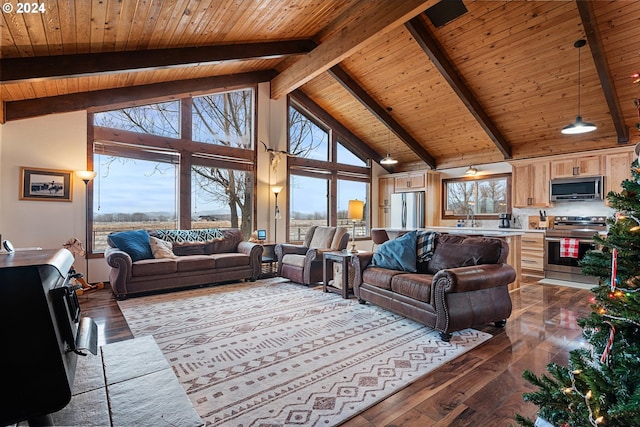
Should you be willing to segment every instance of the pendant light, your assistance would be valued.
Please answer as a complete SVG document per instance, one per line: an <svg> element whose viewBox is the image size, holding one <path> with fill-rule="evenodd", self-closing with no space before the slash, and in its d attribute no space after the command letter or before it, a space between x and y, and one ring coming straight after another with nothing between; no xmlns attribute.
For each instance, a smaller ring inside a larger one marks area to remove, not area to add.
<svg viewBox="0 0 640 427"><path fill-rule="evenodd" d="M471 164L467 170L466 169L465 175L467 175L472 176L477 174L478 170L474 167Z"/></svg>
<svg viewBox="0 0 640 427"><path fill-rule="evenodd" d="M390 156L390 128L388 128L388 136L387 153L386 157L383 158L380 162L380 164L387 165L391 165L396 164L399 162L398 161ZM390 113L392 111L392 107L387 107L387 111Z"/></svg>
<svg viewBox="0 0 640 427"><path fill-rule="evenodd" d="M583 122L580 113L580 49L587 44L584 39L580 39L574 43L574 47L578 49L578 114L575 123L565 126L561 131L562 134L567 134L571 135L576 134L581 134L593 131L597 128L595 124L587 122Z"/></svg>

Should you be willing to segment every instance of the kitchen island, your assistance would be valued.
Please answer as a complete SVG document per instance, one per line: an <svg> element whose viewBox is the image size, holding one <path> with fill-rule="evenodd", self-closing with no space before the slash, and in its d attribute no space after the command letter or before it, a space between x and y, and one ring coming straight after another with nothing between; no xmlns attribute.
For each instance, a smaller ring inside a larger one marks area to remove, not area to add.
<svg viewBox="0 0 640 427"><path fill-rule="evenodd" d="M504 228L462 227L431 226L423 228L417 230L435 231L443 233L460 234L476 236L496 237L505 240L509 246L509 254L507 259L507 263L513 266L516 271L516 281L509 285L509 291L519 289L522 272L520 259L521 245L521 238L524 234L526 230L520 229ZM387 233L391 240L401 234L414 229L388 228L383 228Z"/></svg>

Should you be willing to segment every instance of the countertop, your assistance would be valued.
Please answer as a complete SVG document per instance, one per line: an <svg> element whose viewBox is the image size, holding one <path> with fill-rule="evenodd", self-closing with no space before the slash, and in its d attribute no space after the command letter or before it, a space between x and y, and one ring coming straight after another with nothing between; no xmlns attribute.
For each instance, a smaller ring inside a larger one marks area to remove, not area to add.
<svg viewBox="0 0 640 427"><path fill-rule="evenodd" d="M474 235L506 237L509 236L522 235L526 232L531 231L544 232L544 230L528 230L508 228L496 228L474 227L456 227L434 226L427 227L419 229L421 230L428 230L441 231L453 234L459 234ZM410 229L394 228L383 228L388 232L394 233L395 232L407 231Z"/></svg>

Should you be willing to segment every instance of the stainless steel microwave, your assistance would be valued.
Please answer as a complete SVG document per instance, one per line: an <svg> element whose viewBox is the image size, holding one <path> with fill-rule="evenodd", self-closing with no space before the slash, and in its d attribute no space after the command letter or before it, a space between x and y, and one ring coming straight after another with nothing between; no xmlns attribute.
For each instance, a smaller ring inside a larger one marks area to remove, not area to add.
<svg viewBox="0 0 640 427"><path fill-rule="evenodd" d="M599 200L603 199L603 176L591 176L589 177L576 177L552 179L550 182L550 201L570 201L593 200Z"/></svg>

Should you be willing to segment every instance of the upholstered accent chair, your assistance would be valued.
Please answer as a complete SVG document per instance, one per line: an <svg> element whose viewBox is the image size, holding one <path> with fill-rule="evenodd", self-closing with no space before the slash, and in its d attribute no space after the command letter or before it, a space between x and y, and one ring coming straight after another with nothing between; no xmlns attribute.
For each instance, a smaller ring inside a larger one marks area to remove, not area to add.
<svg viewBox="0 0 640 427"><path fill-rule="evenodd" d="M304 243L300 245L282 243L275 246L275 251L278 261L277 271L279 276L289 279L294 282L309 285L315 284L323 280L323 252L341 250L346 249L350 236L346 227L313 226L308 229Z"/></svg>

